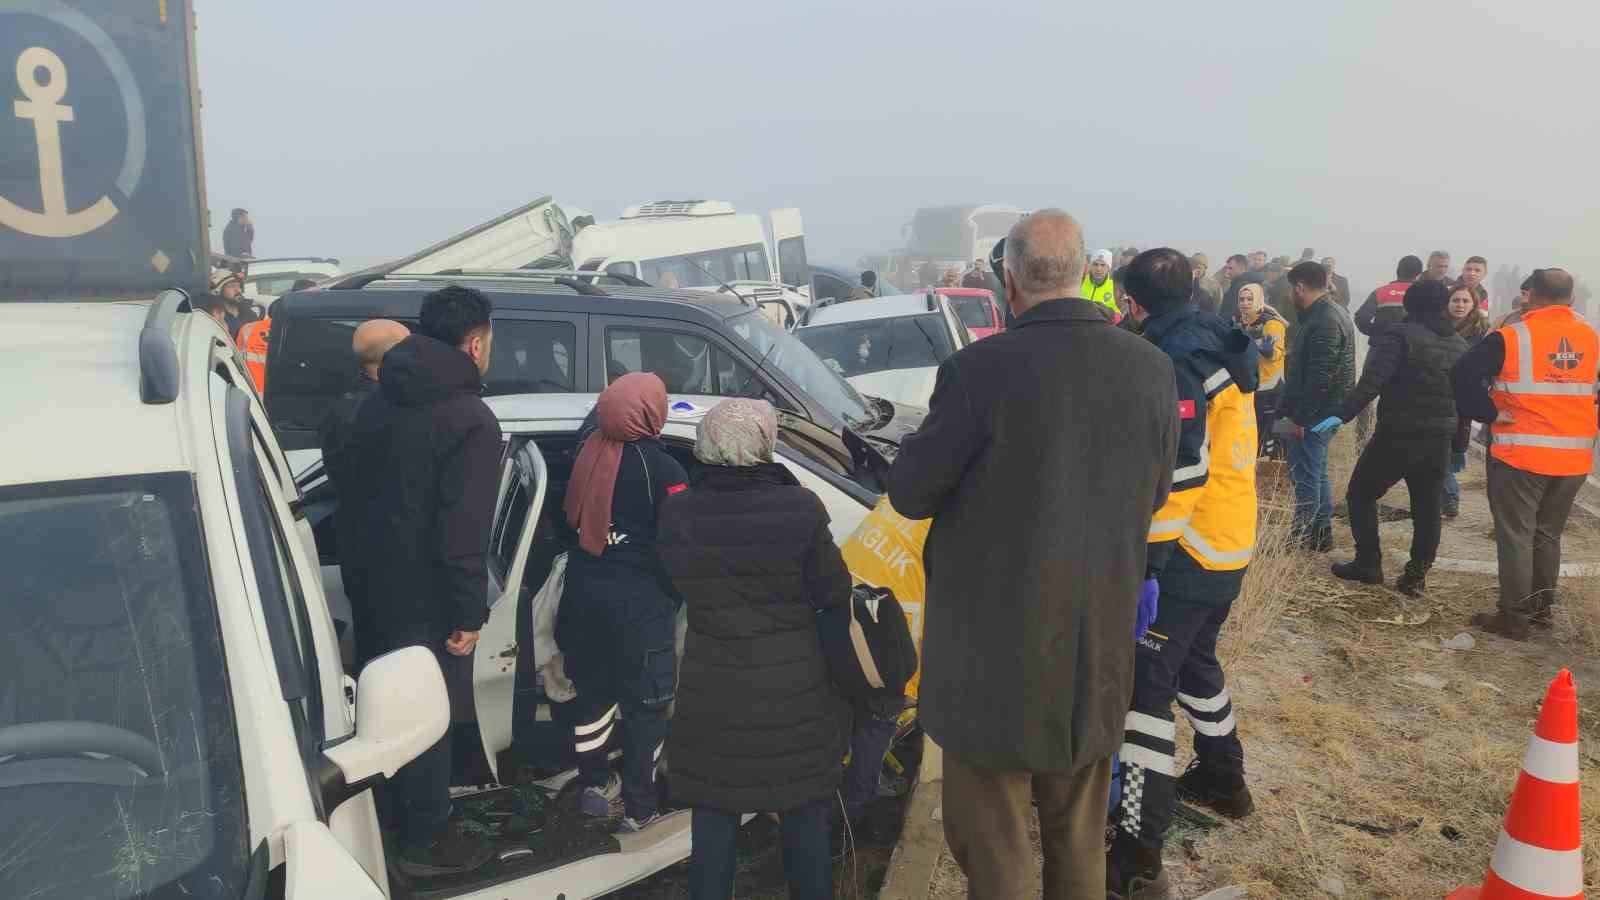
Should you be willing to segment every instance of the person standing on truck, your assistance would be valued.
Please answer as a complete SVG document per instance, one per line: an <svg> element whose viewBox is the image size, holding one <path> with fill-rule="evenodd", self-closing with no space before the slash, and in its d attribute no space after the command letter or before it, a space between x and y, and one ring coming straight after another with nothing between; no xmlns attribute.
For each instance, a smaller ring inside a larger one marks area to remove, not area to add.
<svg viewBox="0 0 1600 900"><path fill-rule="evenodd" d="M378 388L380 365L387 352L411 334L400 322L377 319L365 322L356 328L352 337L352 351L358 364L358 372L354 381L329 411L319 428L319 444L325 471L337 491L343 496L354 486L356 477L350 457L351 432L362 405ZM379 629L372 625L376 613L363 586L361 565L349 552L341 557L340 571L346 596L350 602L353 621L359 624L354 631L356 670L383 652ZM357 548L362 540L360 520L353 510L342 509L335 512L334 521L339 548Z"/></svg>
<svg viewBox="0 0 1600 900"><path fill-rule="evenodd" d="M473 721L472 656L488 611L486 557L499 484L502 434L496 417L481 398L483 376L488 370L492 345L491 300L480 291L451 284L424 297L418 330L383 355L378 390L362 403L350 434L349 473L341 484L340 515L352 515L350 526L361 536L350 554L357 562L361 587L384 606L355 625L371 631L374 651L382 653L408 646L424 646L434 653L447 683L453 723ZM447 734L397 773L382 813L400 835L399 869L418 878L458 873L482 866L492 855L490 848L450 825L451 735Z"/></svg>
<svg viewBox="0 0 1600 900"><path fill-rule="evenodd" d="M253 258L253 245L255 229L247 211L242 208L234 208L231 213L230 220L224 229L223 236L224 253L229 256L244 259Z"/></svg>
<svg viewBox="0 0 1600 900"><path fill-rule="evenodd" d="M703 418L695 443L694 490L671 497L661 508L658 542L663 565L688 607L688 627L681 687L669 739L673 799L692 808L689 896L697 900L733 900L737 844L742 813L778 812L789 898L823 900L833 897L828 821L836 806L843 748L835 706L838 699L818 637L817 612L851 602L851 576L830 532L828 514L819 499L774 458L777 430L775 410L766 400L724 399Z"/></svg>
<svg viewBox="0 0 1600 900"><path fill-rule="evenodd" d="M659 439L667 418L667 390L660 376L640 371L619 377L603 392L579 432L580 447L564 503L565 520L576 533L576 545L569 553L556 636L577 694L570 712L579 767L579 811L597 819L611 816L611 802L620 792L625 814L615 828L617 834L638 833L659 818L655 772L667 731L667 710L676 695L676 613L681 601L671 593L656 552L658 510L666 499L687 489L687 475ZM608 758L612 734L621 729L622 777L611 773Z"/></svg>

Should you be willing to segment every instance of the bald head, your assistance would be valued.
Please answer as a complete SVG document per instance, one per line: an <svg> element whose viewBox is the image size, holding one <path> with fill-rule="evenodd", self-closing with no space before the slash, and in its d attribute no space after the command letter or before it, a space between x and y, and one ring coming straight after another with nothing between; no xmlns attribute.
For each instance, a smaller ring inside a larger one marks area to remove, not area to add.
<svg viewBox="0 0 1600 900"><path fill-rule="evenodd" d="M405 325L395 321L383 319L376 319L365 322L356 328L352 340L352 350L362 368L370 378L376 379L379 367L386 353L411 334Z"/></svg>
<svg viewBox="0 0 1600 900"><path fill-rule="evenodd" d="M1019 315L1043 300L1079 296L1081 287L1085 255L1081 226L1065 211L1058 209L1042 209L1020 220L1012 227L1005 242L1005 267L1007 279L1007 299L1015 315Z"/></svg>

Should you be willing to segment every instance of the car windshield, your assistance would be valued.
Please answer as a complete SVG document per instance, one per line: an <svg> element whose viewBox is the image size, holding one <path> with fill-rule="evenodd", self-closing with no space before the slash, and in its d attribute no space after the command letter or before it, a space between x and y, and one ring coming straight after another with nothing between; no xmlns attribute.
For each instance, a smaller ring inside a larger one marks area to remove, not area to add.
<svg viewBox="0 0 1600 900"><path fill-rule="evenodd" d="M0 567L7 587L0 594L0 810L0 880L6 896L38 898L162 898L239 896L247 880L249 857L239 748L212 591L206 569L193 484L188 474L168 473L0 488Z"/></svg>
<svg viewBox="0 0 1600 900"><path fill-rule="evenodd" d="M936 367L954 352L952 340L942 315L936 312L921 315L871 319L801 328L795 334L827 364L847 377L890 370Z"/></svg>
<svg viewBox="0 0 1600 900"><path fill-rule="evenodd" d="M962 296L948 298L958 317L969 328L993 328L995 324L990 313L989 301L982 297Z"/></svg>
<svg viewBox="0 0 1600 900"><path fill-rule="evenodd" d="M876 420L866 401L835 369L825 364L807 345L772 322L762 312L754 311L729 321L733 331L744 340L756 358L784 373L792 381L840 422L850 427L870 428Z"/></svg>

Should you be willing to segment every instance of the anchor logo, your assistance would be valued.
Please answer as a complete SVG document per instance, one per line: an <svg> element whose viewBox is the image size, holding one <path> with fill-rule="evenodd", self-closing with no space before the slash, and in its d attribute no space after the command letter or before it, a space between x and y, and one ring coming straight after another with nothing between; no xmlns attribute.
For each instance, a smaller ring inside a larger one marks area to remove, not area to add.
<svg viewBox="0 0 1600 900"><path fill-rule="evenodd" d="M1557 351L1546 356L1554 367L1567 371L1576 369L1583 359L1584 354L1576 352L1568 339L1563 336L1559 341Z"/></svg>
<svg viewBox="0 0 1600 900"><path fill-rule="evenodd" d="M70 238L90 233L104 226L117 216L118 208L109 197L103 196L88 208L73 213L67 208L60 125L76 121L73 106L61 104L69 88L66 66L57 54L43 47L31 47L20 53L16 65L17 82L25 99L14 102L16 118L33 121L37 149L42 211L26 210L0 195L0 224L33 236L52 238Z"/></svg>

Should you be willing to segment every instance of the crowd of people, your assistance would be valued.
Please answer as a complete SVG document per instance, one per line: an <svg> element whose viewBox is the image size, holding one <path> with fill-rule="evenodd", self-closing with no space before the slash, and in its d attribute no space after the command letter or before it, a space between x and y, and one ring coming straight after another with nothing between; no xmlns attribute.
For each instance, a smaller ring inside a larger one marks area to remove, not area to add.
<svg viewBox="0 0 1600 900"><path fill-rule="evenodd" d="M1066 211L1045 209L1023 218L976 272L1005 300L1010 327L943 362L926 419L880 476L897 512L933 522L923 554L927 580L919 720L945 753L944 829L974 897L1033 895L1029 809L1038 809L1046 897L1167 898L1162 845L1179 797L1237 819L1253 812L1235 708L1215 647L1256 551L1258 459L1287 457L1295 494L1293 537L1299 552L1328 554L1336 544L1327 448L1339 428L1378 408L1345 496L1355 558L1331 567L1337 577L1382 584L1377 501L1402 479L1410 492L1413 542L1396 589L1421 595L1446 519L1456 515L1473 420L1488 426L1487 474L1500 561L1499 608L1473 618L1477 627L1518 640L1551 622L1564 522L1593 459L1600 337L1573 309L1574 279L1560 268L1534 271L1507 317L1490 325L1479 256L1450 278L1449 255L1407 256L1358 309L1334 261L1233 254L1214 278L1205 256L1166 249L1085 252L1081 227ZM775 460L776 412L764 401L728 399L704 416L688 472L663 447L667 389L653 373L616 378L586 421L562 510L570 547L557 633L576 698L558 705L578 763L575 810L613 824L623 836L649 828L663 812L657 770L670 760L670 804L692 809L691 896L731 898L741 814L777 814L791 897L831 897L830 824L856 817L871 794L903 697L841 699L818 640L818 613L851 602L851 579L820 501ZM406 645L430 647L445 674L455 718L470 715L471 658L486 615L486 556L503 436L481 393L494 342L487 295L453 285L426 297L416 329L380 319L357 327L351 345L359 373L322 428L323 459L342 499L337 524L361 662ZM401 869L418 876L462 872L484 864L489 847L449 824L450 743L447 737L402 770L380 799L380 818L399 835ZM231 274L199 306L247 341L252 323ZM1178 772L1174 703L1194 729L1194 759ZM680 607L688 611L680 664L674 629ZM1357 330L1371 341L1358 377Z"/></svg>

